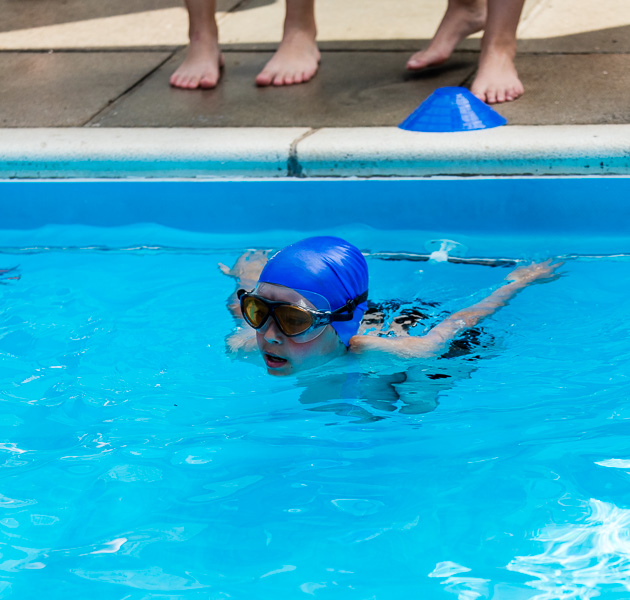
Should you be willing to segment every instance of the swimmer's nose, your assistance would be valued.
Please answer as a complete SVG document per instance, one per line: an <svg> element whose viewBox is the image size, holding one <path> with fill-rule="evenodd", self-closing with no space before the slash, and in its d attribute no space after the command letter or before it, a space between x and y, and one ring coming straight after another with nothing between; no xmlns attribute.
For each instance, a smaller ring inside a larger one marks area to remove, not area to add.
<svg viewBox="0 0 630 600"><path fill-rule="evenodd" d="M267 323L261 328L263 335L264 339L269 343L281 343L282 339L282 334L274 320L271 318L269 318Z"/></svg>

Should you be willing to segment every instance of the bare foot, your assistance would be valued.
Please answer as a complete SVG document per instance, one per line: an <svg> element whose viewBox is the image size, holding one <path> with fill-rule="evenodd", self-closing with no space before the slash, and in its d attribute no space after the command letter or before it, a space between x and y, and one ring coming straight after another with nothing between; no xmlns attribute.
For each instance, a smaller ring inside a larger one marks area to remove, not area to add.
<svg viewBox="0 0 630 600"><path fill-rule="evenodd" d="M170 86L186 89L210 89L215 87L219 81L221 68L223 64L223 58L216 39L205 39L197 38L190 41L185 60L170 78Z"/></svg>
<svg viewBox="0 0 630 600"><path fill-rule="evenodd" d="M304 83L313 78L317 71L320 59L320 54L315 39L315 35L304 31L299 31L285 35L276 52L256 78L256 85L261 86L280 86Z"/></svg>
<svg viewBox="0 0 630 600"><path fill-rule="evenodd" d="M407 64L407 70L419 70L431 66L439 65L448 59L457 45L468 36L483 29L485 24L487 11L486 0L450 0L445 14L429 47L412 55Z"/></svg>
<svg viewBox="0 0 630 600"><path fill-rule="evenodd" d="M476 97L489 104L508 102L518 99L524 92L524 88L518 76L514 63L514 53L510 51L489 51L481 53L478 71L470 90Z"/></svg>

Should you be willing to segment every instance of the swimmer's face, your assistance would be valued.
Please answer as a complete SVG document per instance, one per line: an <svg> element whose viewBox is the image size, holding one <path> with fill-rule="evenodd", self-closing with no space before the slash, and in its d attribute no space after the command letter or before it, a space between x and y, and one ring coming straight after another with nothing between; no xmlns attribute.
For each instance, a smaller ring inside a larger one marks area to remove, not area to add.
<svg viewBox="0 0 630 600"><path fill-rule="evenodd" d="M319 366L346 352L346 348L331 325L326 325L320 335L309 341L300 343L299 337L288 337L282 333L273 319L269 318L263 327L256 331L257 344L267 368L269 374L277 376L293 375L297 372ZM271 301L281 301L294 303L309 308L316 309L313 305L300 294L294 290L280 286L265 284L264 293L258 292L260 296Z"/></svg>

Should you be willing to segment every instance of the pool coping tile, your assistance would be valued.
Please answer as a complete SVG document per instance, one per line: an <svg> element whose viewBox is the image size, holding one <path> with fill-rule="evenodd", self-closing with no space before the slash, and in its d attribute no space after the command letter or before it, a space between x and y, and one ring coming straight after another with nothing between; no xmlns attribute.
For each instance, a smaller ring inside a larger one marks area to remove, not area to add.
<svg viewBox="0 0 630 600"><path fill-rule="evenodd" d="M394 127L324 128L317 130L306 128L75 128L0 129L0 178L9 179L150 177L155 178L248 178L397 177L539 175L630 175L630 125L509 126L486 130L452 133L424 133L404 131Z"/></svg>
<svg viewBox="0 0 630 600"><path fill-rule="evenodd" d="M246 175L260 177L287 177L288 160L294 143L311 130L306 128L90 128L36 128L32 129L0 129L0 178L40 178L185 177L236 177Z"/></svg>
<svg viewBox="0 0 630 600"><path fill-rule="evenodd" d="M326 177L341 176L380 177L387 176L410 177L441 175L467 176L474 175L575 175L630 174L630 125L613 125L510 126L484 130L449 133L408 132L394 127L320 129L297 144L297 160L303 177Z"/></svg>

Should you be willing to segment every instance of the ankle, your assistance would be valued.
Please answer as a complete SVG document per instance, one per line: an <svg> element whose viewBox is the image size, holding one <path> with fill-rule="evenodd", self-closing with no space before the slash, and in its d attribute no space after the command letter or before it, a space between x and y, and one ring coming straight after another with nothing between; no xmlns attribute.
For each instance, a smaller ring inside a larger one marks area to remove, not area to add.
<svg viewBox="0 0 630 600"><path fill-rule="evenodd" d="M283 32L283 40L291 39L297 37L315 40L317 35L317 30L314 22L312 23L298 23L285 21Z"/></svg>
<svg viewBox="0 0 630 600"><path fill-rule="evenodd" d="M482 56L499 56L508 58L514 60L516 56L516 40L512 38L511 39L497 40L495 39L490 41L482 40L481 51Z"/></svg>
<svg viewBox="0 0 630 600"><path fill-rule="evenodd" d="M197 44L211 46L218 44L218 29L215 21L206 25L203 27L189 29L189 40L191 44Z"/></svg>
<svg viewBox="0 0 630 600"><path fill-rule="evenodd" d="M283 33L283 38L295 36L300 36L316 39L317 31L314 10L312 6L310 11L304 6L296 8L294 3L287 2L287 10L284 22ZM298 0L302 2L305 0Z"/></svg>

